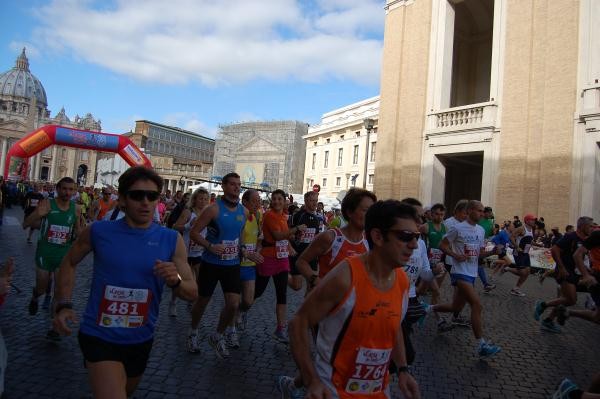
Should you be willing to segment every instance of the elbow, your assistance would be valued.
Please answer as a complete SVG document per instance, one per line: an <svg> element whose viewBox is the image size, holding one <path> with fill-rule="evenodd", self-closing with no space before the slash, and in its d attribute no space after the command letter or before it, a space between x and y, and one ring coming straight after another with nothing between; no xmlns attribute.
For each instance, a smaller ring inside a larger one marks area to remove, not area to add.
<svg viewBox="0 0 600 399"><path fill-rule="evenodd" d="M198 288L196 284L195 284L187 290L186 291L183 296L185 300L192 302L196 301L198 297Z"/></svg>

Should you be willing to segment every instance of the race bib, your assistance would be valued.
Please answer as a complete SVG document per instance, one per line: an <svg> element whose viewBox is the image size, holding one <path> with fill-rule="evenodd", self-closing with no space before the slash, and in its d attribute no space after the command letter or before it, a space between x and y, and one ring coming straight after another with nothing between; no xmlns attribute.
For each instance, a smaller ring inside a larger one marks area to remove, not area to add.
<svg viewBox="0 0 600 399"><path fill-rule="evenodd" d="M190 253L194 252L196 253L200 252L200 253L204 252L205 248L205 247L201 245L194 241L195 240L190 239L189 241L189 245L188 252Z"/></svg>
<svg viewBox="0 0 600 399"><path fill-rule="evenodd" d="M237 239L235 240L223 240L222 243L224 246L224 251L221 255L221 260L233 260L238 258L239 244L239 240Z"/></svg>
<svg viewBox="0 0 600 399"><path fill-rule="evenodd" d="M288 240L278 240L280 241L276 241L275 245L276 249L276 258L279 259L283 259L289 257Z"/></svg>
<svg viewBox="0 0 600 399"><path fill-rule="evenodd" d="M67 226L57 225L50 225L47 232L47 242L53 244L62 245L66 244L69 238L70 233L71 229Z"/></svg>
<svg viewBox="0 0 600 399"><path fill-rule="evenodd" d="M106 285L100 305L97 322L101 327L114 328L118 327L123 328L134 328L139 327L146 323L148 317L149 305L153 294L147 289L135 289Z"/></svg>
<svg viewBox="0 0 600 399"><path fill-rule="evenodd" d="M430 251L430 257L429 257L431 266L432 265L435 265L440 262L441 262L443 254L444 253L440 250L435 248L431 248Z"/></svg>
<svg viewBox="0 0 600 399"><path fill-rule="evenodd" d="M470 261L474 260L475 259L479 256L479 249L478 245L474 244L466 243L464 245L464 255L468 257Z"/></svg>
<svg viewBox="0 0 600 399"><path fill-rule="evenodd" d="M37 207L39 202L39 200L37 199L31 199L30 202L29 206L32 207Z"/></svg>
<svg viewBox="0 0 600 399"><path fill-rule="evenodd" d="M305 230L301 231L299 242L302 243L306 244L311 243L314 239L316 233L316 229L314 228L306 228Z"/></svg>
<svg viewBox="0 0 600 399"><path fill-rule="evenodd" d="M354 372L348 381L345 390L351 394L367 394L379 392L384 390L385 377L387 373L389 361L391 357L392 349L373 349L360 347L354 365Z"/></svg>

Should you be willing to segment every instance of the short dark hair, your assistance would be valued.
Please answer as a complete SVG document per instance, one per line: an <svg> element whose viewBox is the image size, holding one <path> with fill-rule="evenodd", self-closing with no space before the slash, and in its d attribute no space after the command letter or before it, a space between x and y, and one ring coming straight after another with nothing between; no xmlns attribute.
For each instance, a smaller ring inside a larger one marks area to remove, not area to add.
<svg viewBox="0 0 600 399"><path fill-rule="evenodd" d="M439 210L444 211L445 213L446 209L444 205L440 203L436 203L431 207L431 211L433 212Z"/></svg>
<svg viewBox="0 0 600 399"><path fill-rule="evenodd" d="M158 192L162 192L163 184L163 180L153 169L143 166L134 166L125 171L119 178L118 181L119 182L118 191L119 195L124 196L129 190L137 181L144 180L153 182L156 184Z"/></svg>
<svg viewBox="0 0 600 399"><path fill-rule="evenodd" d="M257 190L253 189L247 189L242 195L242 201L245 202L250 201L251 197Z"/></svg>
<svg viewBox="0 0 600 399"><path fill-rule="evenodd" d="M349 220L348 213L354 211L359 205L363 198L367 197L372 199L374 203L377 202L377 198L373 192L364 189L353 187L346 194L342 201L341 208L342 215L345 220Z"/></svg>
<svg viewBox="0 0 600 399"><path fill-rule="evenodd" d="M231 178L235 178L240 179L240 177L237 173L233 172L231 172L222 177L222 184L227 184L228 180Z"/></svg>
<svg viewBox="0 0 600 399"><path fill-rule="evenodd" d="M465 199L460 199L456 204L454 208L454 214L458 213L456 212L466 211L469 203L469 200Z"/></svg>
<svg viewBox="0 0 600 399"><path fill-rule="evenodd" d="M395 200L386 200L384 201L378 201L369 208L365 217L365 234L370 247L372 249L374 244L370 234L370 232L375 228L379 228L385 235L396 222L396 219L407 219L414 221L418 215L413 205Z"/></svg>
<svg viewBox="0 0 600 399"><path fill-rule="evenodd" d="M56 188L58 188L62 186L62 184L66 184L64 183L71 184L76 184L75 180L72 178L67 176L60 179L56 184Z"/></svg>
<svg viewBox="0 0 600 399"><path fill-rule="evenodd" d="M422 207L422 203L417 199L412 197L408 197L403 199L402 198L401 202L413 206L418 206Z"/></svg>
<svg viewBox="0 0 600 399"><path fill-rule="evenodd" d="M273 197L275 195L280 195L284 197L284 199L287 198L287 194L281 189L276 189L271 193L271 197Z"/></svg>

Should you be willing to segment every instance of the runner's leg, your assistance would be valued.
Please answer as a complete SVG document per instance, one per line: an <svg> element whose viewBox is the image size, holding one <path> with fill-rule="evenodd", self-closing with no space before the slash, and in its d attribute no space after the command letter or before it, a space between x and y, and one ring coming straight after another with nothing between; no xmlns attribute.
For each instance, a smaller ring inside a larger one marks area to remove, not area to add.
<svg viewBox="0 0 600 399"><path fill-rule="evenodd" d="M88 371L94 399L126 399L129 395L128 388L128 380L124 366L121 362L114 361L86 362L86 366ZM138 384L136 383L131 393ZM139 383L141 376L137 378Z"/></svg>

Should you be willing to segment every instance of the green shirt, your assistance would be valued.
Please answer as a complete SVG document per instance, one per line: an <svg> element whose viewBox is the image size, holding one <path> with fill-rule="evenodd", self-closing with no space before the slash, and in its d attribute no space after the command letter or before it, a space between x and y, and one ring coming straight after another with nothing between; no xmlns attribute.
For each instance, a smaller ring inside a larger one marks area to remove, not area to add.
<svg viewBox="0 0 600 399"><path fill-rule="evenodd" d="M43 256L60 257L64 256L72 244L74 237L74 226L76 219L76 204L72 201L69 202L69 209L65 211L61 210L57 205L55 199L49 199L51 208L49 213L42 221L40 228L40 232L38 244L38 255Z"/></svg>
<svg viewBox="0 0 600 399"><path fill-rule="evenodd" d="M493 219L481 218L478 223L484 230L485 234L485 238L489 238L492 234L494 225L494 219L492 218Z"/></svg>

